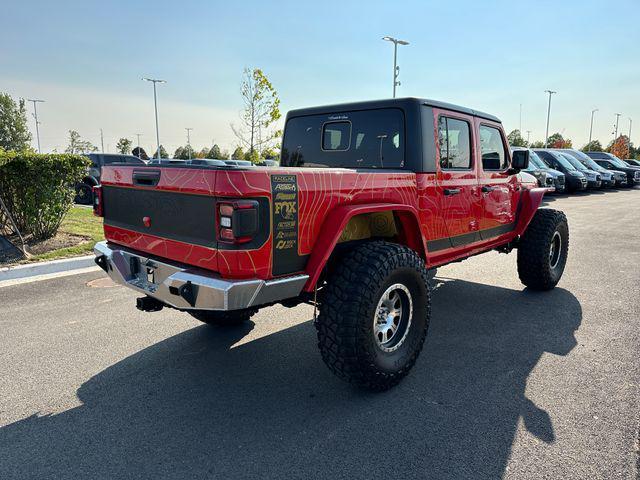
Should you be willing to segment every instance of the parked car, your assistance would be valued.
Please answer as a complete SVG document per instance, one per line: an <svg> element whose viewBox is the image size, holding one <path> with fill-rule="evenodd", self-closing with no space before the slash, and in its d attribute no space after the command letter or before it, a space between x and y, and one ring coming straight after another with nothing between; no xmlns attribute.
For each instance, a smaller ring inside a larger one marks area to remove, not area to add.
<svg viewBox="0 0 640 480"><path fill-rule="evenodd" d="M250 167L254 165L251 161L243 160L223 160L226 164L231 166L246 167Z"/></svg>
<svg viewBox="0 0 640 480"><path fill-rule="evenodd" d="M531 162L531 154L534 152L529 152L530 157L529 164L527 168L522 171L525 172L531 176L535 179L537 184L536 186L548 188L552 191L555 191L554 179L549 175L547 174L546 169L542 169L538 167ZM517 150L530 150L523 147L514 147L510 147L512 153Z"/></svg>
<svg viewBox="0 0 640 480"><path fill-rule="evenodd" d="M539 169L545 172L547 176L553 179L555 189L555 193L563 193L566 189L566 179L565 174L557 170L551 168L539 157L535 151L529 149L530 155L529 162Z"/></svg>
<svg viewBox="0 0 640 480"><path fill-rule="evenodd" d="M260 166L275 167L279 166L278 165L278 163L276 160L270 159L265 159L256 165Z"/></svg>
<svg viewBox="0 0 640 480"><path fill-rule="evenodd" d="M624 162L633 167L640 167L640 161L633 159L625 159Z"/></svg>
<svg viewBox="0 0 640 480"><path fill-rule="evenodd" d="M561 278L568 257L569 229L566 217L560 210L539 208L546 190L523 185L519 172L527 167L529 151L509 151L503 126L496 116L442 102L414 98L382 100L302 109L289 112L285 121L281 165L274 168L190 166L185 175L175 175L182 166L106 167L95 212L104 218L105 241L95 245L96 263L115 281L141 294L136 307L150 313L166 306L187 312L204 323L228 327L248 321L259 309L278 303L291 307L305 302L319 308L314 324L321 356L331 372L359 387L380 391L396 386L415 364L426 337L431 312L429 270L482 252L517 250L517 269L521 282L532 290L551 290ZM158 185L136 187L136 177L154 174Z"/></svg>
<svg viewBox="0 0 640 480"><path fill-rule="evenodd" d="M627 186L632 187L636 184L640 184L640 168L631 166L610 153L606 152L584 152L590 157L594 159L596 163L607 169L617 170L625 173L627 177Z"/></svg>
<svg viewBox="0 0 640 480"><path fill-rule="evenodd" d="M118 163L133 165L145 165L144 161L137 157L132 155L95 153L82 154L89 158L91 163L85 175L80 183L76 184L75 189L76 193L75 202L79 204L89 205L93 203L93 187L100 184L102 166Z"/></svg>
<svg viewBox="0 0 640 480"><path fill-rule="evenodd" d="M520 185L524 188L529 189L540 187L538 178L531 174L527 169L523 169L517 174ZM554 188L552 187L546 187L549 188Z"/></svg>
<svg viewBox="0 0 640 480"><path fill-rule="evenodd" d="M573 165L562 155L558 151L539 149L535 149L535 151L538 155L548 166L561 172L565 175L567 191L572 192L579 191L587 189L587 177Z"/></svg>
<svg viewBox="0 0 640 480"><path fill-rule="evenodd" d="M565 157L577 170L581 172L586 176L587 180L587 188L601 188L602 184L602 179L601 175L597 172L587 167L575 158L567 153L559 151L558 152L560 155Z"/></svg>
<svg viewBox="0 0 640 480"><path fill-rule="evenodd" d="M624 180L626 184L626 175L622 172L617 172L606 169L599 165L582 151L575 149L561 149L562 152L571 156L580 162L589 169L599 173L602 179L602 187L615 187L617 179L618 181Z"/></svg>

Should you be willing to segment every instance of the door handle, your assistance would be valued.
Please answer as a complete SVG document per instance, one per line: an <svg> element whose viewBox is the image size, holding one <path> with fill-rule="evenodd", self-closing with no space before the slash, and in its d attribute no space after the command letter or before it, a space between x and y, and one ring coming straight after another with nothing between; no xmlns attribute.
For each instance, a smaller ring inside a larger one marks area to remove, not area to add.
<svg viewBox="0 0 640 480"><path fill-rule="evenodd" d="M133 184L137 186L156 186L160 180L161 174L161 170L144 170L146 171L138 170L134 170L132 176Z"/></svg>
<svg viewBox="0 0 640 480"><path fill-rule="evenodd" d="M448 196L453 195L459 194L461 190L458 188L454 188L456 189L444 189L443 193Z"/></svg>
<svg viewBox="0 0 640 480"><path fill-rule="evenodd" d="M493 187L485 185L486 186L481 187L481 191L484 193L488 193L494 190L496 188L494 187Z"/></svg>

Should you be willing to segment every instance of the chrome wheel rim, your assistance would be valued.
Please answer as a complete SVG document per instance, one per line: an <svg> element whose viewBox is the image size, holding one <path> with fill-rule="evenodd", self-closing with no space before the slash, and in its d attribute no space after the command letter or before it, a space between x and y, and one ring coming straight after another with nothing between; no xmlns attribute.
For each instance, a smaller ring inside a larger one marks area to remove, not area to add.
<svg viewBox="0 0 640 480"><path fill-rule="evenodd" d="M562 245L560 233L556 231L553 236L551 242L549 254L549 266L553 269L558 265L561 255Z"/></svg>
<svg viewBox="0 0 640 480"><path fill-rule="evenodd" d="M412 317L412 298L410 292L404 285L397 283L388 287L382 295L377 305L374 316L373 323L373 333L376 343L380 349L386 352L391 352L399 348L405 341L410 328Z"/></svg>

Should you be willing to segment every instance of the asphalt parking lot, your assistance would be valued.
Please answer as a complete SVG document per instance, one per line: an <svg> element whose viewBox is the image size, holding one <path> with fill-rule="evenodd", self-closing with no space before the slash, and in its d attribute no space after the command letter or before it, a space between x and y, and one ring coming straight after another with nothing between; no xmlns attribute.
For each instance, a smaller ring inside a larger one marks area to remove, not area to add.
<svg viewBox="0 0 640 480"><path fill-rule="evenodd" d="M272 307L260 312L248 326L227 330L201 325L186 314L168 310L145 315L134 308L135 293L113 285L99 272L0 288L0 478L474 478L571 478L634 479L638 477L640 390L640 190L551 197L545 205L566 211L570 226L570 255L564 277L556 290L542 294L524 290L517 277L516 256L490 253L439 269L429 336L416 367L398 387L381 395L359 391L338 380L325 368L317 350L311 307Z"/></svg>

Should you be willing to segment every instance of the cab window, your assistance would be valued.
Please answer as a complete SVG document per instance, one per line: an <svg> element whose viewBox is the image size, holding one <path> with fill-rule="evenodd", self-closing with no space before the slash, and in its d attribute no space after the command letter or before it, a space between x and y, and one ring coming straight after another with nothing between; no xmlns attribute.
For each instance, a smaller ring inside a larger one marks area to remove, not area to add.
<svg viewBox="0 0 640 480"><path fill-rule="evenodd" d="M303 116L290 118L286 123L281 160L281 166L380 169L396 169L405 167L405 121L403 111L395 108L385 108Z"/></svg>
<svg viewBox="0 0 640 480"><path fill-rule="evenodd" d="M471 169L470 132L469 124L465 121L448 117L440 116L438 123L438 136L440 156L440 166L442 170Z"/></svg>
<svg viewBox="0 0 640 480"><path fill-rule="evenodd" d="M481 125L479 129L480 140L483 170L494 170L498 171L507 169L509 165L501 133L499 129L485 125Z"/></svg>

